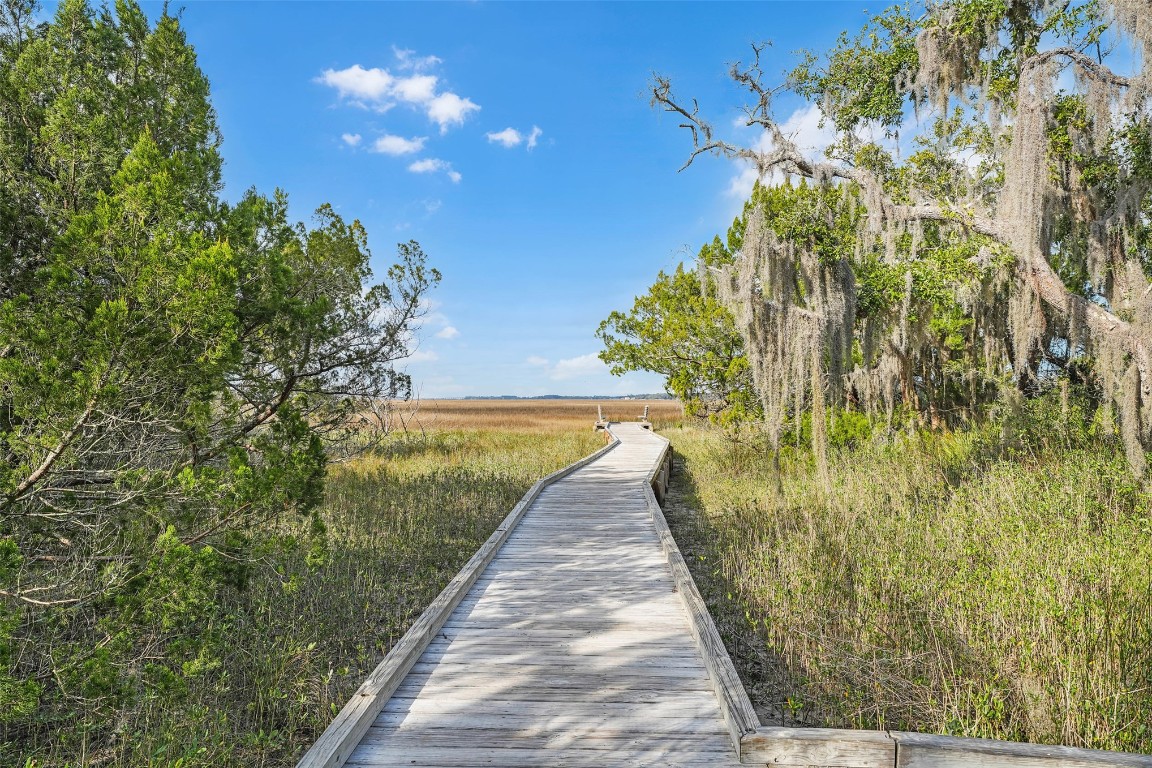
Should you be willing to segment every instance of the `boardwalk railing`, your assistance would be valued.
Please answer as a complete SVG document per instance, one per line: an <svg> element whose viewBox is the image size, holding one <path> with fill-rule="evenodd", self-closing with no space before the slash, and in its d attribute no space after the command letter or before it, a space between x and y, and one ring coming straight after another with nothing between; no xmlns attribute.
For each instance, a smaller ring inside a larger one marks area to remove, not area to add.
<svg viewBox="0 0 1152 768"><path fill-rule="evenodd" d="M989 768L1152 768L1152 755L970 738L952 737L897 731L864 731L816 728L779 728L762 726L742 739L740 759L743 764L786 766L819 766L823 768Z"/></svg>
<svg viewBox="0 0 1152 768"><path fill-rule="evenodd" d="M671 533L661 508L666 492L673 462L672 446L667 439L654 434L655 438L665 442L665 448L649 475L648 492L648 506L679 593L690 618L690 630L701 654L736 753L743 763L742 747L744 738L755 733L760 723L746 692L741 683L707 607L695 584L688 567Z"/></svg>
<svg viewBox="0 0 1152 768"><path fill-rule="evenodd" d="M536 482L487 540L389 652L297 764L297 768L338 768L345 762L405 677L507 539L526 511L545 488L604 455L618 444L619 440L613 437L604 448Z"/></svg>

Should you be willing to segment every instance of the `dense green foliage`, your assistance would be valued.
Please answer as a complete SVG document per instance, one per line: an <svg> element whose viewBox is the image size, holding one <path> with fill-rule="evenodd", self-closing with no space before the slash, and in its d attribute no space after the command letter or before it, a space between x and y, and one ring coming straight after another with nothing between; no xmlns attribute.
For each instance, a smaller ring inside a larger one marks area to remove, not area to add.
<svg viewBox="0 0 1152 768"><path fill-rule="evenodd" d="M756 415L758 408L742 340L736 330L730 313L700 279L696 272L679 265L672 275L660 273L646 295L638 297L630 313L614 312L600 325L597 334L606 347L600 354L615 375L637 370L646 370L664 374L666 390L681 401L690 415L710 415L725 423L740 421Z"/></svg>
<svg viewBox="0 0 1152 768"><path fill-rule="evenodd" d="M329 456L372 439L363 415L384 400L406 396L409 381L392 364L403 357L423 296L439 280L416 243L403 244L384 282L373 283L365 231L323 206L310 226L289 222L285 195L250 192L234 205L220 199L220 141L205 79L175 17L165 13L153 26L131 0L97 11L82 0L61 2L51 23L32 26L26 0L4 0L0 28L0 763L12 763L30 746L57 754L132 754L140 734L206 684L231 685L217 678L256 562L273 563L255 532L289 517L304 523L299 546L323 547L325 526L317 511Z"/></svg>
<svg viewBox="0 0 1152 768"><path fill-rule="evenodd" d="M886 440L882 424L855 424L854 448L832 449L828 489L810 451L786 451L776 472L767 442L696 428L663 431L675 444L682 468L674 489L696 513L672 509L668 515L745 682L766 722L896 729L1152 753L1152 581L1151 496L1133 481L1116 438L1101 436L1101 414L1074 396L1065 415L1059 396L1035 399L1003 425L962 432L921 431Z"/></svg>
<svg viewBox="0 0 1152 768"><path fill-rule="evenodd" d="M858 34L843 34L826 54L806 52L781 84L768 84L756 45L752 63L733 65L730 75L750 96L745 122L765 133L756 149L731 144L692 106L678 100L668 79L656 77L652 102L678 116L693 135L691 161L707 153L752 164L762 181L729 233L726 257L711 265L701 253L699 294L719 299L711 318L728 310L773 444L806 421L818 457L826 449L829 407L894 417L902 410L935 427L977 424L997 403L1016 403L1054 388L1084 385L1091 398L1112 410L1133 475L1145 478L1152 436L1152 263L1148 248L1152 226L1152 74L1146 4L1129 0L1082 0L1055 4L1032 0L943 0L918 10L897 5L876 17ZM833 139L820 157L806 152L773 112L780 93L789 91L817 106ZM638 335L628 361L674 377L684 371L652 364L662 358L656 338ZM686 301L673 309L665 301L664 318L699 311ZM615 313L608 323L642 322L640 303L631 317ZM622 358L610 344L606 360Z"/></svg>

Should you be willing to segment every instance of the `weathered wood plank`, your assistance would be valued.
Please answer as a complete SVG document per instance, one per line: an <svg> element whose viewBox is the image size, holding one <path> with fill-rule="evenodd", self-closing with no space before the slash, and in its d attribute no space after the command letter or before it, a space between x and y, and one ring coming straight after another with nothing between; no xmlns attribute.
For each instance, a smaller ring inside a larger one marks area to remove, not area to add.
<svg viewBox="0 0 1152 768"><path fill-rule="evenodd" d="M822 768L894 768L896 750L895 743L886 732L815 728L789 728L760 726L755 733L744 736L741 743L740 758L742 764L769 764L787 766L818 766Z"/></svg>
<svg viewBox="0 0 1152 768"><path fill-rule="evenodd" d="M727 736L723 724L708 717L686 715L657 718L645 714L611 712L598 714L586 714L577 718L566 712L544 717L535 707L525 703L518 711L497 713L484 711L417 713L383 711L374 722L373 728L395 728L430 732L439 741L440 731L505 730L534 735L564 733L593 736L656 735L670 733Z"/></svg>
<svg viewBox="0 0 1152 768"><path fill-rule="evenodd" d="M687 720L724 731L724 725L714 720L715 706L709 697L700 696L694 699L656 702L644 707L641 713L631 703L574 701L546 702L528 702L495 698L485 698L483 707L471 707L468 700L457 699L409 698L392 697L381 714L409 715L420 717L427 715L448 715L460 718L506 716L523 716L527 708L533 716L546 723L562 718L577 722L609 717L626 720L632 717L642 717L659 723L658 728L665 727L665 721Z"/></svg>
<svg viewBox="0 0 1152 768"><path fill-rule="evenodd" d="M544 752L560 748L623 750L656 745L672 740L688 745L695 751L730 752L724 731L718 728L711 733L694 730L656 733L644 728L629 730L609 725L598 728L590 728L570 723L561 728L548 729L532 726L521 728L509 728L494 724L489 727L429 729L403 723L396 725L374 724L363 737L362 746L366 748L379 745L391 748L406 746L418 747L428 745L433 736L438 747L474 747L478 744L492 744L500 741L502 748L535 749Z"/></svg>
<svg viewBox="0 0 1152 768"><path fill-rule="evenodd" d="M713 717L719 717L714 694L711 690L686 690L615 688L597 691L595 703L627 705L635 710L643 710L664 703L673 698L682 701L687 705L712 708ZM573 702L574 696L571 688L560 689L524 686L507 688L498 692L463 687L443 690L451 692L450 701L482 708L493 698L504 701L541 702ZM393 698L409 700L424 698L425 689L422 684L404 682L393 694ZM736 764L734 754L730 764Z"/></svg>
<svg viewBox="0 0 1152 768"><path fill-rule="evenodd" d="M567 768L605 768L605 755L598 750L578 749L557 749L543 753L535 749L521 749L409 747L402 748L390 750L384 747L364 751L363 755L347 764L355 768L377 768L383 765L424 766L428 768L448 768L456 766L498 766L502 768L542 768L550 766L563 766ZM666 748L656 747L617 752L613 757L615 764L633 766L658 766L662 768L714 768L722 764L717 758L719 754L706 752L687 753L675 743Z"/></svg>
<svg viewBox="0 0 1152 768"><path fill-rule="evenodd" d="M902 768L1152 768L1152 755L1147 755L982 739L939 736L916 733L892 732L891 736L896 746L896 767Z"/></svg>

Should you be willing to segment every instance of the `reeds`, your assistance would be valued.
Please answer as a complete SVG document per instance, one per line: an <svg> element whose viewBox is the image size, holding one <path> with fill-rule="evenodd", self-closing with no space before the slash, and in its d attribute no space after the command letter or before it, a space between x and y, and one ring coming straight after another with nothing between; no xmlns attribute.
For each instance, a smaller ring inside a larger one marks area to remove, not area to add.
<svg viewBox="0 0 1152 768"><path fill-rule="evenodd" d="M778 477L769 456L752 441L734 442L718 432L682 428L665 432L681 456L680 491L697 513L673 528L692 550L698 579L709 584L710 606L728 632L735 658L762 711L840 727L890 728L1152 753L1152 497L1133 483L1122 450L1100 441L997 454L981 434L933 434L897 437L832 456L830 492L825 492L809 455L784 456Z"/></svg>

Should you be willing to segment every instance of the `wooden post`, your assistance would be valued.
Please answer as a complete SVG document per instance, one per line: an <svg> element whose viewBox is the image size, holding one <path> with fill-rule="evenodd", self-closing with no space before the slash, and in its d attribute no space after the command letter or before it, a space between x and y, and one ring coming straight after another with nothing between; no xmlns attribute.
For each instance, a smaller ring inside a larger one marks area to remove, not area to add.
<svg viewBox="0 0 1152 768"><path fill-rule="evenodd" d="M597 407L597 420L594 426L594 431L608 431L609 422L604 419L602 411L602 406L598 404Z"/></svg>

